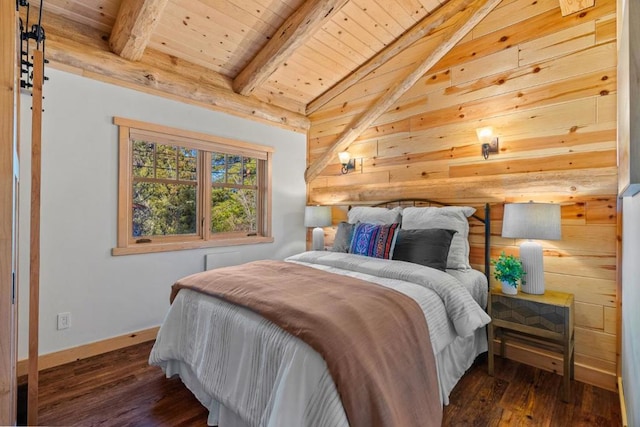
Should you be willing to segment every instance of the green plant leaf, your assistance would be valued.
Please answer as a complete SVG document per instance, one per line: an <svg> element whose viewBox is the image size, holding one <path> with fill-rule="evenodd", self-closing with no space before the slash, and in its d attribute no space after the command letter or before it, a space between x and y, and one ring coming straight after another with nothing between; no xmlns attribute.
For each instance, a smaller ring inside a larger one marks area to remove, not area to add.
<svg viewBox="0 0 640 427"><path fill-rule="evenodd" d="M525 272L520 259L512 255L506 255L503 250L497 260L492 260L491 262L494 267L494 278L499 281L507 283L512 286L517 286L519 279L524 284L526 283L524 279Z"/></svg>

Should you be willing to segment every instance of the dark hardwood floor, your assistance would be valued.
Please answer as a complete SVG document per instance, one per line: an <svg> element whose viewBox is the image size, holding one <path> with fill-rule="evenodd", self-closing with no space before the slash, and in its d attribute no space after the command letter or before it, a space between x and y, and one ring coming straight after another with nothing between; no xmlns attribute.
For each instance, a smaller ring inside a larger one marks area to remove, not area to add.
<svg viewBox="0 0 640 427"><path fill-rule="evenodd" d="M445 409L443 425L452 426L621 426L621 411L617 393L579 382L571 381L571 399L567 404L561 400L563 387L562 376L498 357L495 360L495 377L488 376L486 358L480 358L463 377L451 393L450 403Z"/></svg>
<svg viewBox="0 0 640 427"><path fill-rule="evenodd" d="M177 378L166 379L159 368L148 366L147 361L152 343L143 343L126 349L109 353L44 371L40 375L40 398L39 419L41 425L112 426L206 426L207 412ZM572 398L570 403L561 402L560 396L562 385L560 376L508 360L496 359L496 377L486 375L486 360L480 358L452 392L450 405L445 407L444 426L620 426L621 422L618 394L578 382L572 382Z"/></svg>
<svg viewBox="0 0 640 427"><path fill-rule="evenodd" d="M40 372L39 421L40 425L62 426L206 426L207 412L178 378L166 379L160 368L148 366L148 358L153 342L148 342L68 364Z"/></svg>

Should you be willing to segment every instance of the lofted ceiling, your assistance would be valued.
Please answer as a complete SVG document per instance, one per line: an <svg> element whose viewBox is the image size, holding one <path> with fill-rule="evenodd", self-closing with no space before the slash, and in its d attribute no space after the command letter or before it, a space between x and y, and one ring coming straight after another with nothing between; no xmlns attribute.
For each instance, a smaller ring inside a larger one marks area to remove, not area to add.
<svg viewBox="0 0 640 427"><path fill-rule="evenodd" d="M305 14L309 15L317 8L323 15L317 24L304 36L306 40L289 53L282 63L252 92L259 98L293 109L306 105L397 38L441 4L438 0L355 0L345 1L263 0L180 0L159 1L114 0L45 0L43 9L110 34L118 17L118 10L126 4L157 4L155 28L148 26L149 38L146 47L204 67L227 78L235 79L278 32L287 19L306 4Z"/></svg>
<svg viewBox="0 0 640 427"><path fill-rule="evenodd" d="M89 64L83 68L81 61L91 62L88 53L74 62L57 54L69 40L83 44L95 44L89 38L98 38L95 43L109 41L109 50L133 62L156 65L163 57L185 66L173 69L189 78L200 78L204 74L209 74L206 79L216 85L275 107L306 116L306 107L333 86L348 76L441 6L438 0L184 0L45 0L43 24L49 36L54 37L53 62L98 73ZM113 40L119 37L138 45L138 57L129 57L126 49L119 51ZM462 8L471 1L451 0ZM31 4L38 7L40 2L32 0Z"/></svg>
<svg viewBox="0 0 640 427"><path fill-rule="evenodd" d="M405 71L385 88L376 88L380 97L347 128L325 155L308 169L306 178L310 179L326 166L335 153L344 149L381 114L387 110L502 0L44 0L42 24L47 33L46 54L52 66L119 85L248 117L304 132L308 130L315 112L384 65L389 66L392 58L419 46L420 56L409 56L398 67ZM559 0L564 15L594 4L592 0ZM32 7L40 7L41 1L31 0Z"/></svg>

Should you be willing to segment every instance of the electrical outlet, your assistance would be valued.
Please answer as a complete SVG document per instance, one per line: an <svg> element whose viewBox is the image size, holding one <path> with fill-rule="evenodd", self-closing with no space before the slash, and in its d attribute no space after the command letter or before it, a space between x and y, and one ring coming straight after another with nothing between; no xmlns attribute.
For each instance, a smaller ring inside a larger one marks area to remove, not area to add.
<svg viewBox="0 0 640 427"><path fill-rule="evenodd" d="M63 313L59 313L57 316L57 329L60 330L66 329L70 328L71 324L71 313L69 312L65 312Z"/></svg>

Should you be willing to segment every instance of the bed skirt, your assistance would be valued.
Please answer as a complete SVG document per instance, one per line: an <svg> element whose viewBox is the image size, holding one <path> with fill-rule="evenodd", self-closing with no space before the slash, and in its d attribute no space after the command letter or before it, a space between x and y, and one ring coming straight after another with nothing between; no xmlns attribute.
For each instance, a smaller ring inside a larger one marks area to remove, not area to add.
<svg viewBox="0 0 640 427"><path fill-rule="evenodd" d="M476 331L474 335L464 338L458 338L436 356L436 362L441 390L440 391L444 404L448 406L449 396L454 387L463 375L472 365L476 357L487 351L488 347L486 328L481 328ZM251 427L233 412L207 394L200 382L187 364L177 360L169 360L161 366L167 378L177 375L203 406L207 408L209 412L207 423L209 426L228 427ZM337 419L343 418L344 422L334 427L349 427L345 417L338 416ZM278 426L272 421L264 425Z"/></svg>

